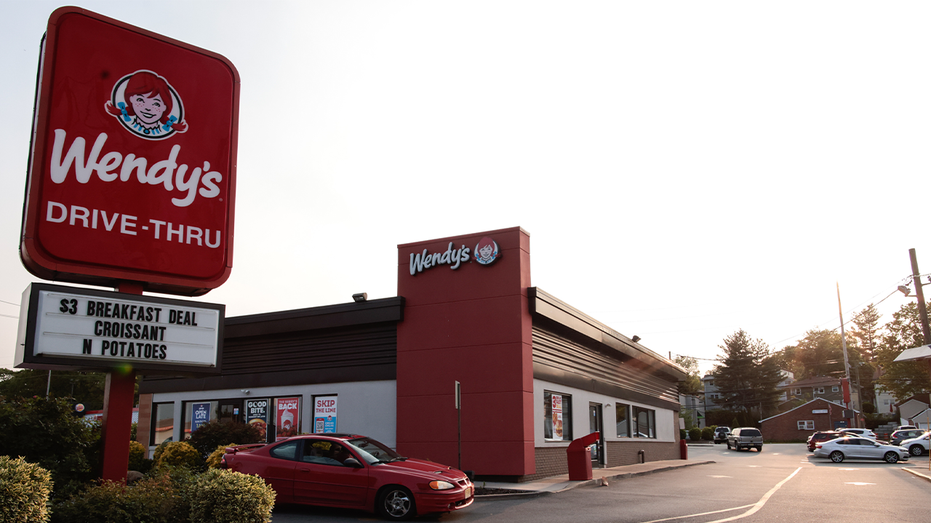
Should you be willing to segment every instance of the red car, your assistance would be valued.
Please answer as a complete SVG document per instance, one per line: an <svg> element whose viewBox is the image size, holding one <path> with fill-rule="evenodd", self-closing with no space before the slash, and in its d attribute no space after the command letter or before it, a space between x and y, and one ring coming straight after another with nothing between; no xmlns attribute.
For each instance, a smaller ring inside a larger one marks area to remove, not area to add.
<svg viewBox="0 0 931 523"><path fill-rule="evenodd" d="M293 437L270 444L246 445L227 448L220 467L243 473L258 475L267 481L277 493L276 502L362 509L377 513L390 520L407 520L419 514L443 513L465 508L474 502L474 486L466 474L454 468L428 461L403 457L380 442L364 436L343 434L313 434Z"/></svg>
<svg viewBox="0 0 931 523"><path fill-rule="evenodd" d="M809 436L807 440L808 452L814 452L817 444L832 440L843 436L843 434L837 431L818 431Z"/></svg>

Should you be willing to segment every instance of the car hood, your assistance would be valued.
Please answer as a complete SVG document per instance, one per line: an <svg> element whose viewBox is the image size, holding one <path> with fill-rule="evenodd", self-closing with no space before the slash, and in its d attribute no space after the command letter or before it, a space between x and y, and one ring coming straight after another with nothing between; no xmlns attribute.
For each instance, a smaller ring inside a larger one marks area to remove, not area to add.
<svg viewBox="0 0 931 523"><path fill-rule="evenodd" d="M409 458L403 461L395 461L388 463L382 463L373 466L380 468L384 467L384 470L391 470L392 472L416 476L428 479L434 479L459 480L467 477L464 473L456 469L432 461Z"/></svg>

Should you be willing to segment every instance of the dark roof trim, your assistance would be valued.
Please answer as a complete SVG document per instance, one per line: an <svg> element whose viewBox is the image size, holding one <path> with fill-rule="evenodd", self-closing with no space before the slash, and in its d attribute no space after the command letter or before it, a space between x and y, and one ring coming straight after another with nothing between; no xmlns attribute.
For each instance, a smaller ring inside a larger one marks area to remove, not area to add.
<svg viewBox="0 0 931 523"><path fill-rule="evenodd" d="M255 336L264 336L339 327L348 327L383 322L398 322L403 320L404 297L394 297L355 303L350 303L226 318L225 326L225 339Z"/></svg>
<svg viewBox="0 0 931 523"><path fill-rule="evenodd" d="M542 290L536 287L529 287L528 295L531 314L547 318L577 333L630 358L635 359L653 371L667 374L678 380L684 380L688 374L684 369L674 362L635 342L591 317L574 308Z"/></svg>

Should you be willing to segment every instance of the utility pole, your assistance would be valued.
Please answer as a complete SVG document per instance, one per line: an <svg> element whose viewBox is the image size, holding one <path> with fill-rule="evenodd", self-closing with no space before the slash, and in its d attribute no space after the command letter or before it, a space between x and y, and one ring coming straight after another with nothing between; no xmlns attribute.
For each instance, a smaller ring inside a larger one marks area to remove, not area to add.
<svg viewBox="0 0 931 523"><path fill-rule="evenodd" d="M850 390L850 368L844 328L844 323L839 288L839 282L836 282L837 290L839 314L840 318L840 325L844 360L845 374L847 385L848 395ZM853 426L858 428L858 418L856 414L853 414ZM852 410L850 403L847 403L846 407Z"/></svg>
<svg viewBox="0 0 931 523"><path fill-rule="evenodd" d="M918 268L916 252L914 248L910 248L909 252L913 276L913 281L915 284L918 309L923 336L924 345L931 344L931 327L929 327L929 320L923 293L923 285L920 280L920 273ZM931 358L928 360L929 372L931 372Z"/></svg>

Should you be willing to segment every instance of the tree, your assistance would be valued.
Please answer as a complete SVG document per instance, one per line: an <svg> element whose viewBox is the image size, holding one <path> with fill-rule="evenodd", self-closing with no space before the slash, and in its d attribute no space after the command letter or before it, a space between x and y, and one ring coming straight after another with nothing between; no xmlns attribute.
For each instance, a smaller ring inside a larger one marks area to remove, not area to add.
<svg viewBox="0 0 931 523"><path fill-rule="evenodd" d="M724 356L719 358L720 364L715 375L715 384L721 393L725 409L740 411L749 414L751 409L759 408L761 418L764 412L773 412L780 393L777 387L782 378L776 359L771 355L768 346L761 340L752 340L748 334L741 329L724 339L724 345L719 347L724 350Z"/></svg>
<svg viewBox="0 0 931 523"><path fill-rule="evenodd" d="M927 361L921 360L916 361L894 362L895 358L906 349L922 346L925 342L921 327L917 304L913 302L902 306L897 312L893 313L893 321L885 325L884 333L875 353L875 361L882 371L877 383L900 400L918 393L928 392L931 388Z"/></svg>
<svg viewBox="0 0 931 523"><path fill-rule="evenodd" d="M853 327L849 332L851 336L855 341L861 352L870 362L873 358L873 354L880 340L881 330L879 326L880 314L872 303L854 316L852 320Z"/></svg>
<svg viewBox="0 0 931 523"><path fill-rule="evenodd" d="M82 403L86 410L99 410L103 408L106 374L98 372L66 371L52 371L28 369L14 371L7 369L0 369L0 395L10 398L19 397L23 398L40 397L46 397L46 390L49 397L70 399L72 403ZM134 405L138 403L138 377L135 396Z"/></svg>
<svg viewBox="0 0 931 523"><path fill-rule="evenodd" d="M826 376L840 378L847 376L844 367L844 358L841 338L839 331L814 329L808 331L805 337L798 342L795 347L795 361L799 363L803 369L801 375L796 374L795 379L803 379L818 376Z"/></svg>
<svg viewBox="0 0 931 523"><path fill-rule="evenodd" d="M99 476L99 431L95 425L87 423L73 414L72 403L63 399L27 398L0 398L0 451L0 455L21 456L31 463L36 463L50 472L54 483L54 496L63 497L83 487L86 482Z"/></svg>
<svg viewBox="0 0 931 523"><path fill-rule="evenodd" d="M675 362L686 370L688 374L684 381L678 382L678 390L679 394L688 395L693 395L699 393L702 389L702 385L699 373L699 366L696 358L682 355L676 355Z"/></svg>

